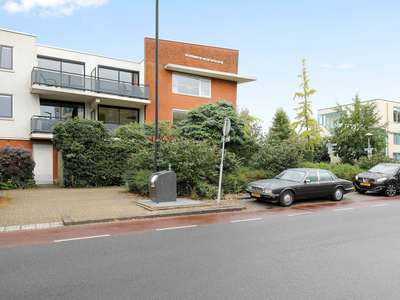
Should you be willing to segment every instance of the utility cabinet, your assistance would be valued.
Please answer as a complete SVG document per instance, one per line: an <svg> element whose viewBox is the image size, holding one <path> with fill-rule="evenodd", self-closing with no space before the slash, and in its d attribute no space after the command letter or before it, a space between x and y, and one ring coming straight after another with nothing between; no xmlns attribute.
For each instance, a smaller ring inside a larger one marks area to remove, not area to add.
<svg viewBox="0 0 400 300"><path fill-rule="evenodd" d="M175 171L171 171L163 170L165 171L160 171L152 174L149 178L148 182L149 186L150 199L156 203L176 201L176 183L177 177Z"/></svg>

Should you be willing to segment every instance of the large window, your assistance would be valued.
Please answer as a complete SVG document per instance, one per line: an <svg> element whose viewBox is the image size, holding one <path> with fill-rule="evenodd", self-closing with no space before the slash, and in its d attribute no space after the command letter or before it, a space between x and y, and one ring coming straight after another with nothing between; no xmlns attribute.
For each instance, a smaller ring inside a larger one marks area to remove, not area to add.
<svg viewBox="0 0 400 300"><path fill-rule="evenodd" d="M173 113L173 125L177 125L180 122L185 119L187 119L188 113L188 111L184 110L175 110L174 108Z"/></svg>
<svg viewBox="0 0 400 300"><path fill-rule="evenodd" d="M118 124L131 123L138 123L139 121L139 109L123 108L111 106L100 106L99 104L98 109L98 120L107 123L114 123Z"/></svg>
<svg viewBox="0 0 400 300"><path fill-rule="evenodd" d="M99 78L108 79L131 84L136 85L139 83L139 73L137 72L126 70L117 69L101 66L99 66Z"/></svg>
<svg viewBox="0 0 400 300"><path fill-rule="evenodd" d="M12 96L10 95L6 95L0 94L0 117L8 118L12 118L12 109L13 111L12 102Z"/></svg>
<svg viewBox="0 0 400 300"><path fill-rule="evenodd" d="M396 161L400 161L400 153L393 153L393 159Z"/></svg>
<svg viewBox="0 0 400 300"><path fill-rule="evenodd" d="M77 116L82 119L84 119L84 104L82 103L69 102L40 99L40 115L52 118L73 118Z"/></svg>
<svg viewBox="0 0 400 300"><path fill-rule="evenodd" d="M400 133L394 133L394 144L399 145L400 145Z"/></svg>
<svg viewBox="0 0 400 300"><path fill-rule="evenodd" d="M195 76L183 75L184 74L173 73L173 93L187 95L204 97L211 98L211 80L209 79L199 77Z"/></svg>
<svg viewBox="0 0 400 300"><path fill-rule="evenodd" d="M400 116L399 118L400 108L398 107L394 107L393 110L393 122L398 123L400 123Z"/></svg>
<svg viewBox="0 0 400 300"><path fill-rule="evenodd" d="M12 70L13 68L13 49L12 47L0 45L0 68Z"/></svg>

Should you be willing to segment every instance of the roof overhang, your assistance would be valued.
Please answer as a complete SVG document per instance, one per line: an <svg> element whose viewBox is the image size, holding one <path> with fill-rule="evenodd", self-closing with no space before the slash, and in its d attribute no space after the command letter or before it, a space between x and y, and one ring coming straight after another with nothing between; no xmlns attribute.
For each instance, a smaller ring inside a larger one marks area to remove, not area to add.
<svg viewBox="0 0 400 300"><path fill-rule="evenodd" d="M212 70L197 68L173 64L168 63L165 67L166 70L174 71L184 73L201 76L206 77L214 78L231 81L235 81L239 84L258 80L254 77L240 75L232 73L222 72Z"/></svg>

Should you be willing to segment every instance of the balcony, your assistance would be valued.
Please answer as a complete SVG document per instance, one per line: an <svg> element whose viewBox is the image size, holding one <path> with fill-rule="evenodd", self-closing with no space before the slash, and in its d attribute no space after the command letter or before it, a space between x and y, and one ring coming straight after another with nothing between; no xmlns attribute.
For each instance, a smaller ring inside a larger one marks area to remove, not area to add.
<svg viewBox="0 0 400 300"><path fill-rule="evenodd" d="M65 123L69 120L66 118L60 118L56 117L42 116L34 115L31 119L31 138L44 139L52 139L52 133L51 135L52 130L56 124L61 123ZM103 122L105 126L108 130L111 135L113 135L115 129L128 123L123 123Z"/></svg>
<svg viewBox="0 0 400 300"><path fill-rule="evenodd" d="M54 87L66 89L77 90L87 92L99 93L124 97L137 98L149 100L149 87L143 85L135 84L107 79L77 74L46 69L36 67L32 69L31 80L32 85L39 85L49 87Z"/></svg>

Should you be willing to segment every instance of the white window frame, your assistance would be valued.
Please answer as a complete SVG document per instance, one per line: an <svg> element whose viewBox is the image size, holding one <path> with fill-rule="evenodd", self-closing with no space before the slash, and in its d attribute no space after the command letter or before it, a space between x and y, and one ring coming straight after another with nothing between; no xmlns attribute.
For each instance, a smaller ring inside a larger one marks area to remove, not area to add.
<svg viewBox="0 0 400 300"><path fill-rule="evenodd" d="M13 101L13 95L7 94L0 94L0 96L10 97L11 103L11 116L4 116L0 115L0 119L4 119L9 120L13 119L13 114L14 116L13 112L14 108Z"/></svg>
<svg viewBox="0 0 400 300"><path fill-rule="evenodd" d="M13 70L13 47L4 45L0 45L0 69L7 70ZM2 50L3 48L7 48L11 49L11 66L12 67L8 68L1 66L2 54Z"/></svg>
<svg viewBox="0 0 400 300"><path fill-rule="evenodd" d="M173 72L172 77L172 90L173 94L177 94L190 96L206 98L211 98L211 79L202 77ZM197 79L199 84L198 89L199 87L199 95L190 94L188 93L184 93L174 92L174 88L176 85L176 78L179 77L184 77L193 79ZM201 94L202 82L206 82L209 83L209 95L201 95Z"/></svg>

